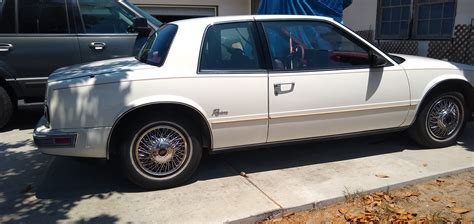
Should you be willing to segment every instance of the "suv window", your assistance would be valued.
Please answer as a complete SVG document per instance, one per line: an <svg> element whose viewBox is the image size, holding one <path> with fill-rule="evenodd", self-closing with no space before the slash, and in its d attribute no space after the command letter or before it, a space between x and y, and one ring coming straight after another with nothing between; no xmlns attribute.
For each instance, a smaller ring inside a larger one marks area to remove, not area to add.
<svg viewBox="0 0 474 224"><path fill-rule="evenodd" d="M169 24L163 26L156 31L147 41L143 47L138 55L138 60L145 63L161 67L164 63L173 40L179 27L173 24Z"/></svg>
<svg viewBox="0 0 474 224"><path fill-rule="evenodd" d="M369 58L369 52L348 34L331 24L324 22L305 21L289 22L282 22L264 22L263 25L267 39L272 59L273 69L281 71L302 70L339 69L348 69L365 67L369 67L370 63Z"/></svg>
<svg viewBox="0 0 474 224"><path fill-rule="evenodd" d="M20 1L17 1L19 10L18 14L19 24L19 33L69 33L69 28L67 16L66 11L66 7L65 0L24 0Z"/></svg>
<svg viewBox="0 0 474 224"><path fill-rule="evenodd" d="M14 6L14 0L0 0L0 33L15 33L14 14L15 7Z"/></svg>
<svg viewBox="0 0 474 224"><path fill-rule="evenodd" d="M263 64L260 59L259 52L256 47L255 36L255 29L252 22L248 22L244 23L235 23L215 25L208 28L204 39L204 44L201 50L201 59L200 70L255 70L263 68Z"/></svg>
<svg viewBox="0 0 474 224"><path fill-rule="evenodd" d="M109 0L79 0L80 11L81 13L84 26L84 31L87 33L129 33L129 29L133 24L134 14L123 7L118 2Z"/></svg>

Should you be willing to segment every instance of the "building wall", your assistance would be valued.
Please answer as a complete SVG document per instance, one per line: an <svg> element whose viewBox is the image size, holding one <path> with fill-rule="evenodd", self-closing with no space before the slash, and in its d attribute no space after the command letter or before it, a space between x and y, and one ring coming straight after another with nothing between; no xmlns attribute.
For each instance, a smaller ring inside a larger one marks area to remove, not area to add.
<svg viewBox="0 0 474 224"><path fill-rule="evenodd" d="M471 23L474 18L474 0L458 0L457 5L457 12L455 22L455 24L471 24Z"/></svg>
<svg viewBox="0 0 474 224"><path fill-rule="evenodd" d="M353 0L353 4L344 10L343 15L344 24L350 28L355 31L370 30L374 30L376 26L377 2L377 0Z"/></svg>
<svg viewBox="0 0 474 224"><path fill-rule="evenodd" d="M192 0L130 0L130 2L139 6L142 5L149 5L172 6L188 6L192 7L207 6L217 6L218 10L218 16L235 15L246 15L251 14L251 0L198 0L200 1Z"/></svg>
<svg viewBox="0 0 474 224"><path fill-rule="evenodd" d="M344 10L344 24L366 39L374 43L384 50L388 52L426 56L436 58L469 64L474 64L474 0L457 0L455 24L451 40L375 40L377 16L377 0L353 0L353 4Z"/></svg>
<svg viewBox="0 0 474 224"><path fill-rule="evenodd" d="M375 29L376 25L377 15L377 0L353 0L352 5L345 9L344 14L344 24L350 28L356 31L367 30ZM471 24L471 20L474 19L474 0L457 0L457 8L456 15L455 24Z"/></svg>

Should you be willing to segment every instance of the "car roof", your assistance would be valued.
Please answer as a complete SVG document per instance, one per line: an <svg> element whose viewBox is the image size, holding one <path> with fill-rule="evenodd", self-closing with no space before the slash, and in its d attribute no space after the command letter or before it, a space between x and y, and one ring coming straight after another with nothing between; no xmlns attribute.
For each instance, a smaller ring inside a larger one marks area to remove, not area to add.
<svg viewBox="0 0 474 224"><path fill-rule="evenodd" d="M182 20L171 22L171 24L181 25L198 24L210 24L228 22L247 21L251 21L255 20L259 21L266 20L288 20L309 19L320 20L331 21L335 21L329 17L318 16L298 15L241 15L239 16L227 16L207 17L197 18Z"/></svg>

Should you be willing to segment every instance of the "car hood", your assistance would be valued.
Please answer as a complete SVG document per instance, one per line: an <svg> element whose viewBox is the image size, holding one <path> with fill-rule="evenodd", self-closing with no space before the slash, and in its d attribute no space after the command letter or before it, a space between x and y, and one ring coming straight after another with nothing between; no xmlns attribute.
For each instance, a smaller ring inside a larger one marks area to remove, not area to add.
<svg viewBox="0 0 474 224"><path fill-rule="evenodd" d="M113 59L107 60L99 61L88 63L75 65L61 68L55 71L50 75L48 79L50 82L55 81L59 81L72 79L84 77L93 77L101 75L111 74L115 73L140 70L145 69L155 68L155 67L141 62L133 57L128 57L126 58Z"/></svg>
<svg viewBox="0 0 474 224"><path fill-rule="evenodd" d="M457 63L425 57L409 55L397 54L391 54L396 56L401 57L406 61L400 64L403 68L410 70L411 69L447 69L467 71L474 71L474 66Z"/></svg>

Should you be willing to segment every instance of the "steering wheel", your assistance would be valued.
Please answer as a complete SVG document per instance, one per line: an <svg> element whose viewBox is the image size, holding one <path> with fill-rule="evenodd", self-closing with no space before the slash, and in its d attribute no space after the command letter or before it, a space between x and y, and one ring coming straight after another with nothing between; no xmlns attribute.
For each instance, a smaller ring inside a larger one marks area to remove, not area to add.
<svg viewBox="0 0 474 224"><path fill-rule="evenodd" d="M298 44L295 44L297 45L291 48L290 49L290 53L288 57L289 57L291 65L289 66L295 68L299 68L306 67L305 52L305 48L302 46Z"/></svg>

